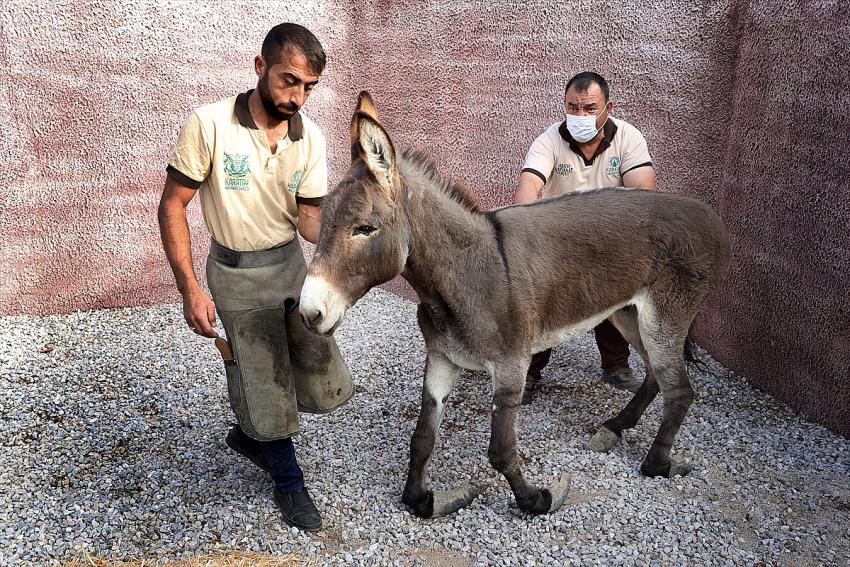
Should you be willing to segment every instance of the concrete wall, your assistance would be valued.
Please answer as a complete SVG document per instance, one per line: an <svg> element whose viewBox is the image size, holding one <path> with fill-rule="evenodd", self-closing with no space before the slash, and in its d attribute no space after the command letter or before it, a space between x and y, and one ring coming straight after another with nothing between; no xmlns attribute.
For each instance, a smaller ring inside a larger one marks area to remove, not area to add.
<svg viewBox="0 0 850 567"><path fill-rule="evenodd" d="M268 28L285 19L308 25L322 40L331 58L322 83L306 108L330 139L331 181L348 165L347 123L357 90L369 88L396 143L428 149L448 175L468 183L486 207L508 203L527 145L549 124L560 119L564 80L575 72L591 68L610 78L616 114L636 124L648 138L663 190L688 193L707 201L721 213L733 236L735 255L729 283L711 302L698 328L700 342L721 361L833 429L850 435L850 336L843 326L850 308L846 292L849 260L847 199L838 192L849 171L845 151L848 120L848 15L843 3L749 3L738 0L675 2L649 8L641 2L533 1L520 8L513 2L396 2L222 3L149 1L27 3L5 1L0 22L0 116L6 126L0 142L0 178L7 184L0 198L0 314L46 313L177 300L158 239L154 212L164 178L163 166L181 124L192 108L254 86L251 62ZM200 215L194 208L191 219L199 268L207 247Z"/></svg>

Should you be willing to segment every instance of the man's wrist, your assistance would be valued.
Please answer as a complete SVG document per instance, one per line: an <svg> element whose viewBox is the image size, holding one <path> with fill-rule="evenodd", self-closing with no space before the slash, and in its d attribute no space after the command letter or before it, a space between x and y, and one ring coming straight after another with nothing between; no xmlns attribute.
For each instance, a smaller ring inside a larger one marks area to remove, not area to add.
<svg viewBox="0 0 850 567"><path fill-rule="evenodd" d="M197 280L189 281L182 284L178 284L178 290L184 298L203 292L201 287Z"/></svg>

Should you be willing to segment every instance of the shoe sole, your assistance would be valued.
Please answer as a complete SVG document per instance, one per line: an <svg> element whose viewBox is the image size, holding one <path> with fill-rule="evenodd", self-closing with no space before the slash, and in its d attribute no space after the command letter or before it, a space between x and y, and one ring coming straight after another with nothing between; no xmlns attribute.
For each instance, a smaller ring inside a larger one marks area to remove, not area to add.
<svg viewBox="0 0 850 567"><path fill-rule="evenodd" d="M277 500L277 492L274 495L274 500L283 519L286 524L292 527L308 532L314 533L322 530L323 526L323 523L318 524L318 526L307 526L299 524L290 519L283 511L280 505Z"/></svg>
<svg viewBox="0 0 850 567"><path fill-rule="evenodd" d="M642 383L636 379L625 383L617 381L615 377L610 377L603 376L601 379L603 382L619 390L623 391L627 391L633 393L637 393Z"/></svg>
<svg viewBox="0 0 850 567"><path fill-rule="evenodd" d="M321 524L317 527L308 527L294 523L281 512L281 516L286 524L290 526L290 527L294 527L300 530L307 532L313 533L321 531L323 526Z"/></svg>

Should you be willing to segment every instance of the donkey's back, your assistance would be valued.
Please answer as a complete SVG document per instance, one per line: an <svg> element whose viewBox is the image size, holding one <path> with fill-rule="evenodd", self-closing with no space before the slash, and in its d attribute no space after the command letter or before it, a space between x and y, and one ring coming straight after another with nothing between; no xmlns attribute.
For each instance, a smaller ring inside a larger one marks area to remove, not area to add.
<svg viewBox="0 0 850 567"><path fill-rule="evenodd" d="M629 303L640 293L679 294L694 309L723 281L729 268L729 242L727 232L717 215L705 204L684 195L640 190L600 189L589 192L570 194L533 203L500 209L491 213L501 228L507 263L511 270L512 285L533 292L536 300L529 311L553 320L543 325L550 328L589 318L614 306Z"/></svg>

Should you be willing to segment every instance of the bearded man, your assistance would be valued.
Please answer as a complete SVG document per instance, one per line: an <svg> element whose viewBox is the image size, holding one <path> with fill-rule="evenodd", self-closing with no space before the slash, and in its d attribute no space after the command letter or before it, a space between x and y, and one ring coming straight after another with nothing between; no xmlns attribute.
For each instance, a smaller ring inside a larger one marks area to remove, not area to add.
<svg viewBox="0 0 850 567"><path fill-rule="evenodd" d="M316 36L298 24L284 23L270 29L253 64L258 80L256 89L196 109L186 121L170 159L159 209L159 222L164 249L183 300L184 318L192 331L204 337L219 338L214 328L216 310L226 333L228 342L221 343L230 401L238 422L226 435L226 445L267 472L274 478L274 498L287 524L312 532L322 528L322 518L305 487L303 472L296 458L292 436L299 432L298 410L324 414L347 402L353 392L352 380L333 339L308 332L296 308L307 269L296 231L315 244L320 228L319 206L327 190L326 142L321 130L301 111L325 67L326 55ZM212 297L203 290L194 274L186 206L199 193L203 216L211 240L205 275Z"/></svg>

